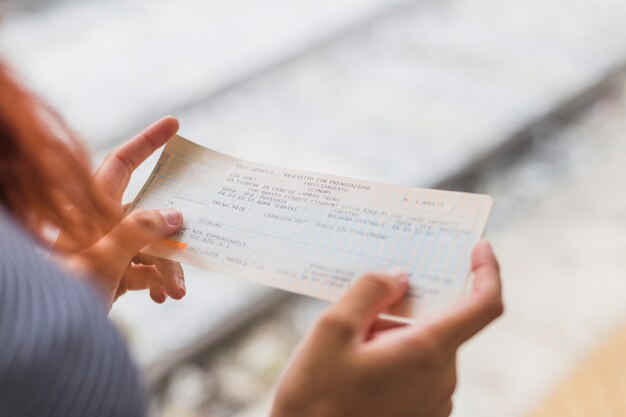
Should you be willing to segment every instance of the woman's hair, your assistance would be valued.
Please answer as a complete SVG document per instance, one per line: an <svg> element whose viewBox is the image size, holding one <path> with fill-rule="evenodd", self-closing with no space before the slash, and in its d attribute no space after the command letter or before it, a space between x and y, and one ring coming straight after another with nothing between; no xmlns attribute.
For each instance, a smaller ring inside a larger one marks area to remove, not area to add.
<svg viewBox="0 0 626 417"><path fill-rule="evenodd" d="M0 204L44 241L47 230L63 229L66 236L70 237L69 241L77 242L103 228L102 220L112 215L112 204L109 198L99 190L92 179L87 154L72 131L52 109L24 88L4 63L0 61Z"/></svg>

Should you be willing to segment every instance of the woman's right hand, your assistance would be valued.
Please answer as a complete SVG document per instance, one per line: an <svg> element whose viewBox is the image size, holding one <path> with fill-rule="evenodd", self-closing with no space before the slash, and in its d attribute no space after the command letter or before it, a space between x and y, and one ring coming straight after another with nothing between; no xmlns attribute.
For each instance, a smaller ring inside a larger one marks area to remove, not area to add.
<svg viewBox="0 0 626 417"><path fill-rule="evenodd" d="M325 312L291 363L278 388L271 417L442 417L450 415L456 382L456 355L458 347L503 313L503 307L498 264L489 244L483 240L475 247L472 257L472 269L475 275L473 291L436 318L418 325L403 326L377 318L379 314L400 300L406 292L408 285L406 276L367 275L357 282L338 303Z"/></svg>

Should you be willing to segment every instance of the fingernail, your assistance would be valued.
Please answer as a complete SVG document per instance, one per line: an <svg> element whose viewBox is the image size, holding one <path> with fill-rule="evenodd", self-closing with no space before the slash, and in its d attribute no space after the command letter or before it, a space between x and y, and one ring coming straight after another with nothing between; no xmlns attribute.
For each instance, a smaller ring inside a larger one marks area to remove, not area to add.
<svg viewBox="0 0 626 417"><path fill-rule="evenodd" d="M184 278L180 277L178 280L179 287L185 292L186 292L186 288Z"/></svg>
<svg viewBox="0 0 626 417"><path fill-rule="evenodd" d="M397 283L398 281L399 286L403 287L407 285L408 281L408 273L404 270L401 268L396 266L385 271L385 275L392 276L390 277L396 278Z"/></svg>
<svg viewBox="0 0 626 417"><path fill-rule="evenodd" d="M168 224L172 226L176 226L182 223L183 217L181 212L176 210L170 209L164 209L160 211L162 215L165 219Z"/></svg>

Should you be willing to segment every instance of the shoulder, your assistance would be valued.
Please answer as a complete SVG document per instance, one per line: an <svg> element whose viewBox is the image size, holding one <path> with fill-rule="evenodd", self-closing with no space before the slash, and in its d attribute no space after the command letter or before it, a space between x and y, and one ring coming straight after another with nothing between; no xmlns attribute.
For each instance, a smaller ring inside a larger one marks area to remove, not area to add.
<svg viewBox="0 0 626 417"><path fill-rule="evenodd" d="M141 415L143 408L143 394L139 382L138 373L119 334L106 317L100 302L87 284L72 277L43 255L37 248L37 243L6 214L0 211L0 338L4 347L0 351L0 417L6 409L11 411L9 415L33 416L38 415L62 416Z"/></svg>

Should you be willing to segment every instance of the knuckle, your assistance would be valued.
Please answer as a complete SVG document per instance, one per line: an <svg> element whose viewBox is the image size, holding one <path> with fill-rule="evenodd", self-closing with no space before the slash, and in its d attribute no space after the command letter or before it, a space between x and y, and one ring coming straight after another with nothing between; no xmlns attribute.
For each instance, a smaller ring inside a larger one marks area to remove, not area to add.
<svg viewBox="0 0 626 417"><path fill-rule="evenodd" d="M441 414L442 417L447 417L451 415L454 408L452 399L451 401L450 399L443 407Z"/></svg>
<svg viewBox="0 0 626 417"><path fill-rule="evenodd" d="M419 340L422 355L430 359L432 359L440 355L443 350L442 343L436 335L431 333L425 333Z"/></svg>
<svg viewBox="0 0 626 417"><path fill-rule="evenodd" d="M497 318L503 315L505 311L505 309L503 301L500 299L495 305L493 315L494 313L494 318Z"/></svg>
<svg viewBox="0 0 626 417"><path fill-rule="evenodd" d="M322 315L318 321L317 328L321 331L326 333L329 332L341 336L348 337L352 335L354 331L354 327L352 322L347 318L341 315L331 312L327 312Z"/></svg>
<svg viewBox="0 0 626 417"><path fill-rule="evenodd" d="M452 375L452 376L449 381L445 384L444 383L443 392L444 400L450 401L457 387L457 380L456 375Z"/></svg>
<svg viewBox="0 0 626 417"><path fill-rule="evenodd" d="M421 364L422 370L440 370L448 367L453 364L456 353L456 351L443 343L441 339L435 335L429 334L423 334L414 342L411 348L414 353L414 360Z"/></svg>
<svg viewBox="0 0 626 417"><path fill-rule="evenodd" d="M123 144L114 149L109 155L112 158L122 165L126 169L129 171L133 171L133 164L128 156Z"/></svg>
<svg viewBox="0 0 626 417"><path fill-rule="evenodd" d="M154 230L158 225L158 221L156 217L153 212L147 211L138 210L131 214L136 225L142 229L147 230Z"/></svg>
<svg viewBox="0 0 626 417"><path fill-rule="evenodd" d="M492 296L485 302L484 307L484 311L485 315L488 320L494 320L499 317L504 313L504 304L500 296Z"/></svg>
<svg viewBox="0 0 626 417"><path fill-rule="evenodd" d="M384 293L388 292L393 291L393 286L389 279L381 275L370 274L363 276L362 280L362 285L374 292L380 293Z"/></svg>

